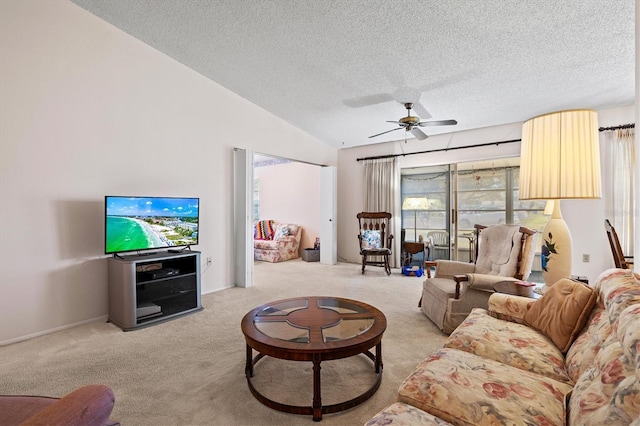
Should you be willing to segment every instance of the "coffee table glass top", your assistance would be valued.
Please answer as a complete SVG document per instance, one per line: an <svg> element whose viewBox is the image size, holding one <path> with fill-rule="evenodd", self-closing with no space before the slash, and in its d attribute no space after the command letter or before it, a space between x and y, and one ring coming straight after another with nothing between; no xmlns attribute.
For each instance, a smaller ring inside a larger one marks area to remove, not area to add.
<svg viewBox="0 0 640 426"><path fill-rule="evenodd" d="M346 340L364 333L375 324L375 316L367 308L351 303L346 300L330 298L301 298L293 300L278 302L269 305L256 314L253 321L256 329L266 336L290 342L303 343L311 343L318 330L323 342Z"/></svg>

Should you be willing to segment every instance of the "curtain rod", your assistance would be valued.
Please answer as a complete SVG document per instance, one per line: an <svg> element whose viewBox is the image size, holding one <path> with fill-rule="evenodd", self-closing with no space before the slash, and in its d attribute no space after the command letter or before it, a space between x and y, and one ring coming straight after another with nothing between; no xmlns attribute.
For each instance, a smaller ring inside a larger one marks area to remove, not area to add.
<svg viewBox="0 0 640 426"><path fill-rule="evenodd" d="M599 130L600 132L605 131L612 131L616 130L623 129L635 128L635 123L629 123L631 124L627 124L611 127L600 127Z"/></svg>
<svg viewBox="0 0 640 426"><path fill-rule="evenodd" d="M368 157L358 158L355 161L360 161L369 160L402 157L409 155L423 154L446 151L479 147L481 147L504 144L518 142L522 139L514 139L512 140L502 141L456 147L445 148L430 150L407 153L399 154L392 154ZM621 129L634 128L636 124L632 123L611 127L600 127L598 131L608 131Z"/></svg>
<svg viewBox="0 0 640 426"><path fill-rule="evenodd" d="M430 150L407 153L399 154L393 154L361 158L357 158L357 161L376 159L392 158L397 157L411 155L431 153L438 152L454 150L463 149L496 145L518 142L522 139L513 139L515 140L502 141L471 145L465 146L445 148Z"/></svg>

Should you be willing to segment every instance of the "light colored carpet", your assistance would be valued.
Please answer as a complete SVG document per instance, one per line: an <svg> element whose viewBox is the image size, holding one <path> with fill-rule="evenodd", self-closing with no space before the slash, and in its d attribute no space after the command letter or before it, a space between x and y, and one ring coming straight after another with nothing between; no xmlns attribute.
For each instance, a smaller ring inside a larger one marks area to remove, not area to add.
<svg viewBox="0 0 640 426"><path fill-rule="evenodd" d="M362 425L380 410L395 401L398 387L420 362L444 343L445 337L417 308L423 278L402 276L397 269L388 277L381 268L367 267L365 276L360 274L360 265L343 263L333 266L305 262L299 259L276 264L256 262L254 286L250 289L232 288L202 296L204 311L140 330L124 332L110 323L92 323L0 348L0 394L30 394L60 396L84 384L103 383L115 390L116 402L112 417L126 426L145 425L300 425L313 423L311 417L282 413L262 405L249 392L244 374L245 346L240 324L243 315L256 306L275 300L304 295L339 296L363 301L377 307L386 315L388 323L382 342L384 368L381 386L373 397L351 410L323 415L322 425ZM264 358L255 367L254 385L269 397L283 403L311 405L311 363ZM372 384L372 361L361 355L353 358L321 363L323 402L329 404L357 396Z"/></svg>

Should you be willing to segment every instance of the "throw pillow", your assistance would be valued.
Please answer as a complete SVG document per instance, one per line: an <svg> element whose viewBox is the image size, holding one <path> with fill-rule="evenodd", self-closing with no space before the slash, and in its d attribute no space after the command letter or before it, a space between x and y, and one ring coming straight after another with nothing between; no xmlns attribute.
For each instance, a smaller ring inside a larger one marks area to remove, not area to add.
<svg viewBox="0 0 640 426"><path fill-rule="evenodd" d="M269 240L273 239L273 232L274 234L273 225L273 220L260 220L255 226L254 239L261 240Z"/></svg>
<svg viewBox="0 0 640 426"><path fill-rule="evenodd" d="M381 232L378 230L363 230L362 235L362 249L379 249L382 247L381 242Z"/></svg>
<svg viewBox="0 0 640 426"><path fill-rule="evenodd" d="M286 225L280 225L277 229L275 233L274 239L277 240L283 237L292 235L290 227Z"/></svg>
<svg viewBox="0 0 640 426"><path fill-rule="evenodd" d="M558 281L539 299L528 309L524 316L524 323L539 331L549 338L565 354L575 338L584 325L597 299L597 292L586 284L565 278Z"/></svg>

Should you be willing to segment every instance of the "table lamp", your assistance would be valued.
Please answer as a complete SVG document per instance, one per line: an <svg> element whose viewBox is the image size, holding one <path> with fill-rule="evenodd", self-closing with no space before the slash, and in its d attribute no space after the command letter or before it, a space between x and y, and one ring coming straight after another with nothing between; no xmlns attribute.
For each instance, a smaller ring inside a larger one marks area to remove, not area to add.
<svg viewBox="0 0 640 426"><path fill-rule="evenodd" d="M591 110L569 110L546 114L532 118L524 123L522 130L519 199L524 200L539 199L554 200L552 216L543 231L541 260L543 276L545 283L544 291L560 279L569 277L571 273L572 255L572 238L566 223L562 217L560 199L586 199L601 198L601 181L597 113Z"/></svg>
<svg viewBox="0 0 640 426"><path fill-rule="evenodd" d="M406 197L403 202L402 206L402 210L414 210L414 241L418 241L417 230L417 210L427 210L429 207L429 202L427 198L423 196L419 197Z"/></svg>

